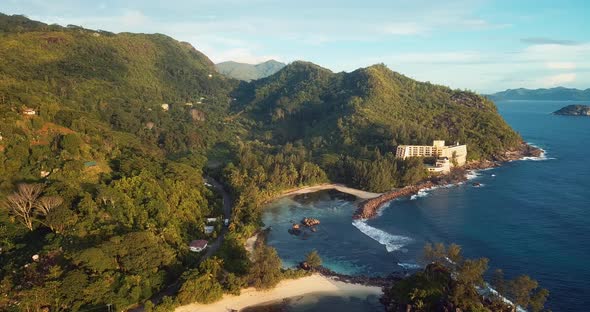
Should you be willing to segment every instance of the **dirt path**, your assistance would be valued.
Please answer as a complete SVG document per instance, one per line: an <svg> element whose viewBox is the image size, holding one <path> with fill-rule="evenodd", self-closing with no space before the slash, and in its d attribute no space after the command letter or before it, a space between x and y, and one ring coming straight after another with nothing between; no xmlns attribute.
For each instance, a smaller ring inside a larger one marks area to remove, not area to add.
<svg viewBox="0 0 590 312"><path fill-rule="evenodd" d="M207 183L211 184L222 196L222 208L225 219L231 219L231 215L232 203L231 198L228 192L224 189L223 185L211 177L207 176L205 179ZM226 226L223 226L220 234L216 240L208 245L208 247L203 259L203 260L208 258L214 254L222 244L226 233L228 229Z"/></svg>
<svg viewBox="0 0 590 312"><path fill-rule="evenodd" d="M381 195L380 193L374 193L352 188L346 186L342 184L323 184L291 190L285 192L276 197L278 198L286 196L301 194L311 193L319 191L324 190L334 189L341 192L353 195L361 199L370 199L375 198Z"/></svg>

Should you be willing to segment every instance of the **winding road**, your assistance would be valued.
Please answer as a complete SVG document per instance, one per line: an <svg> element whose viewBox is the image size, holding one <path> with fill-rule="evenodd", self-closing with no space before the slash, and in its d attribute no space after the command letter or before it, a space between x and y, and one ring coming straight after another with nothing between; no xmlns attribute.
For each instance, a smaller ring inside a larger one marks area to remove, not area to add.
<svg viewBox="0 0 590 312"><path fill-rule="evenodd" d="M222 208L224 216L224 219L231 219L232 202L229 193L224 189L223 185L216 180L208 176L204 179L217 190L222 196ZM224 239L225 234L226 234L229 227L223 226L220 234L216 240L213 243L209 244L206 252L202 260L204 260L208 258L214 254L222 244Z"/></svg>

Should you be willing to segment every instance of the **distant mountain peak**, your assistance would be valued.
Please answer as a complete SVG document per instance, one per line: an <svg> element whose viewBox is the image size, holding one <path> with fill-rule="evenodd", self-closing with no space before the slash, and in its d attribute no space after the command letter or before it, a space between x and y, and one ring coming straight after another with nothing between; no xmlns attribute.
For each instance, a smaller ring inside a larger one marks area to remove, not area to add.
<svg viewBox="0 0 590 312"><path fill-rule="evenodd" d="M216 64L217 71L222 74L240 80L249 81L267 77L277 72L287 65L273 59L267 61L257 64L250 64L231 61L223 62Z"/></svg>

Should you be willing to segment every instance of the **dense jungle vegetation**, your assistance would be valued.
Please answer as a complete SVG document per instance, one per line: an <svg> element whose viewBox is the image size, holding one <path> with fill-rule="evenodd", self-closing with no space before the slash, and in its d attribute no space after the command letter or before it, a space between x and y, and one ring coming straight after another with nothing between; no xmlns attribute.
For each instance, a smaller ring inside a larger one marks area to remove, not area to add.
<svg viewBox="0 0 590 312"><path fill-rule="evenodd" d="M417 182L427 176L421 160L397 160L392 155L397 144L428 144L435 138L468 143L470 159L489 159L519 144L521 139L499 116L493 103L474 93L418 82L377 65L350 73L334 73L310 63L296 62L267 78L247 83L218 75L211 60L190 45L160 34L109 33L72 26L48 25L19 16L0 15L0 200L0 311L92 311L110 304L118 311L146 302L145 309L164 311L180 303L216 301L224 293L236 293L246 285L269 289L283 278L295 277L306 273L283 269L275 250L261 245L250 258L242 243L259 228L262 204L285 189L331 181L339 182L378 192ZM212 241L223 232L221 195L205 182L206 174L224 183L233 198L233 213L222 246L210 257L188 251L189 241L202 238ZM180 280L178 296L165 298L156 308L146 300ZM216 217L213 234L205 234L206 217ZM35 110L35 115L22 114L27 108Z"/></svg>

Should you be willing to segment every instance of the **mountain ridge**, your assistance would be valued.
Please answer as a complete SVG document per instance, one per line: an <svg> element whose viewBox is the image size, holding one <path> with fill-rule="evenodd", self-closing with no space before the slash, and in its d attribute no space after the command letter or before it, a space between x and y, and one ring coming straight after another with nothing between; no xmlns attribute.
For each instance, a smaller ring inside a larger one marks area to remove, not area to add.
<svg viewBox="0 0 590 312"><path fill-rule="evenodd" d="M350 73L336 73L309 62L293 62L274 75L244 85L238 100L234 105L234 110L245 110L246 116L267 124L261 128L278 131L278 142L289 141L321 136L323 130L332 129L328 132L341 137L336 140L333 136L326 140L347 145L342 136L344 132L357 137L353 139L372 148L379 147L384 151L392 151L397 144L428 144L437 136L451 142L458 141L471 143L473 147L471 155L475 159L500 153L501 149L514 147L520 139L500 117L494 104L484 97L471 92L453 90L447 87L413 80L389 69L383 63L359 69ZM471 139L465 130L460 132L459 128L481 129L477 122L470 123L473 118L490 118L487 124L497 126L493 131L497 131L499 137L508 140L492 148ZM437 125L443 128L437 129L438 134L420 135L420 140L412 139L412 133L428 132ZM371 135L371 126L387 133L386 137ZM469 127L463 126L453 114L457 115L466 114L463 124L469 123Z"/></svg>
<svg viewBox="0 0 590 312"><path fill-rule="evenodd" d="M248 81L254 80L267 77L275 73L287 65L272 59L261 63L255 64L242 63L233 61L222 62L215 65L218 72L229 77L241 80Z"/></svg>
<svg viewBox="0 0 590 312"><path fill-rule="evenodd" d="M490 159L522 143L521 137L504 122L491 101L477 94L413 80L378 64L349 73L336 73L310 62L296 61L267 77L245 83L217 73L210 59L191 45L160 34L113 33L68 26L49 25L22 17L0 14L0 177L0 196L16 196L21 183L35 183L45 196L64 200L60 207L22 226L6 205L0 205L0 271L9 301L0 298L0 310L92 310L112 303L115 310L126 310L154 296L172 283L180 287L178 297L165 299L163 305L214 301L263 277L265 287L271 287L283 274L279 265L270 267L265 256L251 264L242 240L259 228L262 204L283 190L326 182L330 180L369 190L381 191L418 182L428 176L422 159L395 159L395 147L400 144L431 144L434 139L468 143L470 160ZM215 258L205 259L187 249L190 241L197 239L215 240L204 232L208 216L221 219L223 202L204 182L203 171L225 183L234 197L228 235L224 236L218 221L213 232L224 240ZM255 267L274 271L256 273Z"/></svg>
<svg viewBox="0 0 590 312"><path fill-rule="evenodd" d="M582 90L581 89L561 87L550 88L528 89L524 88L510 89L488 95L492 100L567 100L590 101L590 88Z"/></svg>

